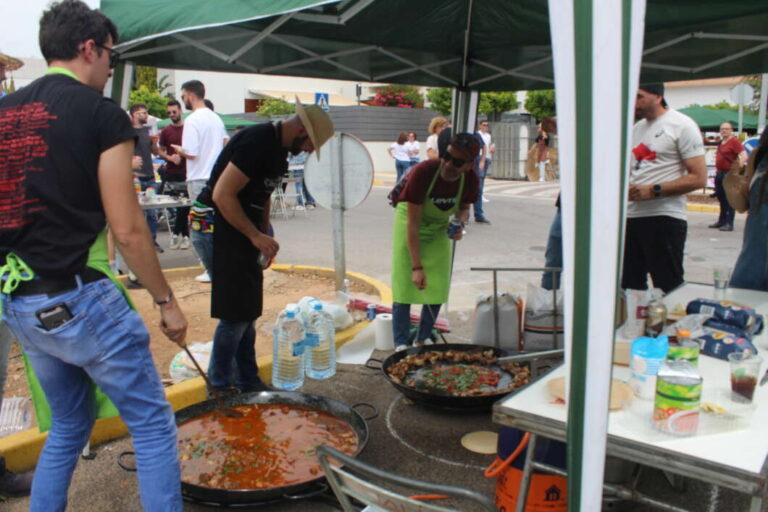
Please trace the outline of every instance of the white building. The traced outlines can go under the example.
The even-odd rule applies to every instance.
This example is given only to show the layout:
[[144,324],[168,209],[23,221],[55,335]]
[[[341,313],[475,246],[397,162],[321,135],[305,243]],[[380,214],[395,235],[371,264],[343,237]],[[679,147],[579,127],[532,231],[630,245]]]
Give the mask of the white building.
[[730,92],[733,87],[742,82],[744,77],[730,77],[726,78],[719,78],[671,82],[665,83],[665,98],[670,107],[676,109],[684,108],[695,104],[703,106],[715,104],[725,101],[733,104],[730,97]]

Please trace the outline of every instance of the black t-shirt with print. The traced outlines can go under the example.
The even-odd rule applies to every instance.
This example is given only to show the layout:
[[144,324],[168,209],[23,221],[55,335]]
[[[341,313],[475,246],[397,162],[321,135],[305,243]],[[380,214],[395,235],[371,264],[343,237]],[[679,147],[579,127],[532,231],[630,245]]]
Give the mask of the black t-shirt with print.
[[39,275],[47,277],[69,276],[84,271],[90,247],[106,224],[98,183],[98,164],[101,153],[124,141],[134,139],[135,133],[126,113],[111,100],[73,78],[62,74],[52,74],[43,77],[13,94],[0,98],[0,265],[9,251],[15,252]]
[[[258,262],[259,251],[253,246],[249,239],[228,222],[215,206],[213,265],[213,281],[211,303],[211,316],[231,321],[253,321],[262,314],[262,269]],[[249,179],[238,195],[239,202],[249,220],[259,229],[263,229],[264,208],[273,191],[280,183],[287,170],[287,151],[282,146],[279,132],[272,123],[265,123],[243,129],[234,135],[222,151],[213,169],[209,183],[211,190],[215,190],[215,185],[227,165],[231,162]]]
[[[400,195],[399,200],[417,204],[423,204],[432,181],[442,161],[433,159],[423,161],[410,169],[407,183]],[[444,211],[448,211],[454,206],[456,196],[459,191],[460,179],[450,182],[438,177],[430,194],[430,199],[436,207]],[[469,171],[465,173],[461,204],[470,204],[476,202],[479,186],[479,179],[474,172]]]

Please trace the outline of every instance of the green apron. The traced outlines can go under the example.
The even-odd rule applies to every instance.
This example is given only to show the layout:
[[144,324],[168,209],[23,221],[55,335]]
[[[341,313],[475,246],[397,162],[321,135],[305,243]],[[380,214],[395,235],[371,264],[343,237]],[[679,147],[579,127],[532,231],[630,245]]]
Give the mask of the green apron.
[[[26,375],[35,411],[39,431],[44,432],[50,429],[52,421],[52,414],[45,394],[26,355],[22,352]],[[114,275],[109,266],[106,234],[106,229],[100,233],[89,251],[87,266],[105,274],[123,293],[131,307],[135,307],[122,284]],[[10,253],[6,258],[6,264],[0,268],[0,275],[6,277],[2,290],[2,294],[11,294],[20,282],[34,278],[34,273],[15,253]],[[120,413],[109,399],[94,383],[92,387],[94,395],[93,403],[96,407],[96,419],[116,417]]]
[[409,304],[442,304],[447,302],[450,285],[451,261],[451,239],[445,234],[450,218],[459,208],[464,186],[465,175],[461,173],[459,187],[454,206],[450,210],[444,211],[436,207],[430,198],[430,194],[440,174],[441,164],[431,182],[423,204],[421,221],[419,227],[419,242],[421,262],[426,278],[427,287],[423,290],[418,290],[411,280],[412,264],[407,241],[408,203],[404,201],[397,203],[393,233],[392,286],[394,302]]

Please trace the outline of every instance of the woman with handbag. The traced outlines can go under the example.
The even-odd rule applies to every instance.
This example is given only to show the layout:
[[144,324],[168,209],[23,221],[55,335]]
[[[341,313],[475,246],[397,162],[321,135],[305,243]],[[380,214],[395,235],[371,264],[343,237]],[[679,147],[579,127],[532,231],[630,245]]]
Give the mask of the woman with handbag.
[[748,160],[746,174],[742,175],[734,171],[730,171],[724,180],[724,187],[729,203],[739,212],[748,211],[744,232],[743,245],[735,265],[730,282],[731,287],[768,291],[768,209],[766,189],[768,165],[768,128],[763,132],[757,147],[752,151]]
[[[393,236],[392,288],[393,292],[393,332],[396,351],[406,348],[410,340],[410,304],[423,304],[416,344],[421,345],[429,338],[441,306],[448,298],[451,269],[451,240],[461,240],[462,228],[468,217],[470,206],[477,200],[479,181],[476,174],[471,172],[473,163],[480,150],[480,143],[473,134],[461,133],[452,138],[441,160],[426,160],[413,167],[406,183],[397,200]],[[451,217],[454,213],[461,223],[448,230]]]

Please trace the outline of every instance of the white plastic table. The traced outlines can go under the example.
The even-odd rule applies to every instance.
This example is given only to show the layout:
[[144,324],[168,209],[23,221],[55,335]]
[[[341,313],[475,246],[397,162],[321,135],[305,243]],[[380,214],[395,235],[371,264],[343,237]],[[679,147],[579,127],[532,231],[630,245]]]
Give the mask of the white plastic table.
[[[702,402],[712,402],[734,411],[735,416],[725,420],[702,413],[700,427],[696,435],[688,437],[672,436],[656,431],[651,424],[652,401],[635,399],[629,408],[609,413],[607,455],[635,462],[752,495],[751,511],[760,511],[763,495],[766,491],[768,474],[768,437],[764,434],[768,421],[768,387],[757,388],[752,408],[729,404],[730,388],[729,364],[725,361],[702,355],[699,360],[699,367],[704,379]],[[518,393],[501,400],[493,406],[493,419],[498,423],[548,438],[565,441],[567,410],[563,404],[555,402],[545,386],[550,379],[566,375],[563,365]],[[730,300],[748,305],[764,315],[768,312],[768,293],[748,290],[730,289],[716,298],[713,286],[686,283],[664,299],[670,312],[679,303],[684,308],[689,301],[698,298],[713,298]],[[768,354],[768,337],[764,331],[752,341],[763,355]],[[626,381],[629,376],[629,367],[613,366],[613,378]],[[765,363],[760,372],[766,372]]]

